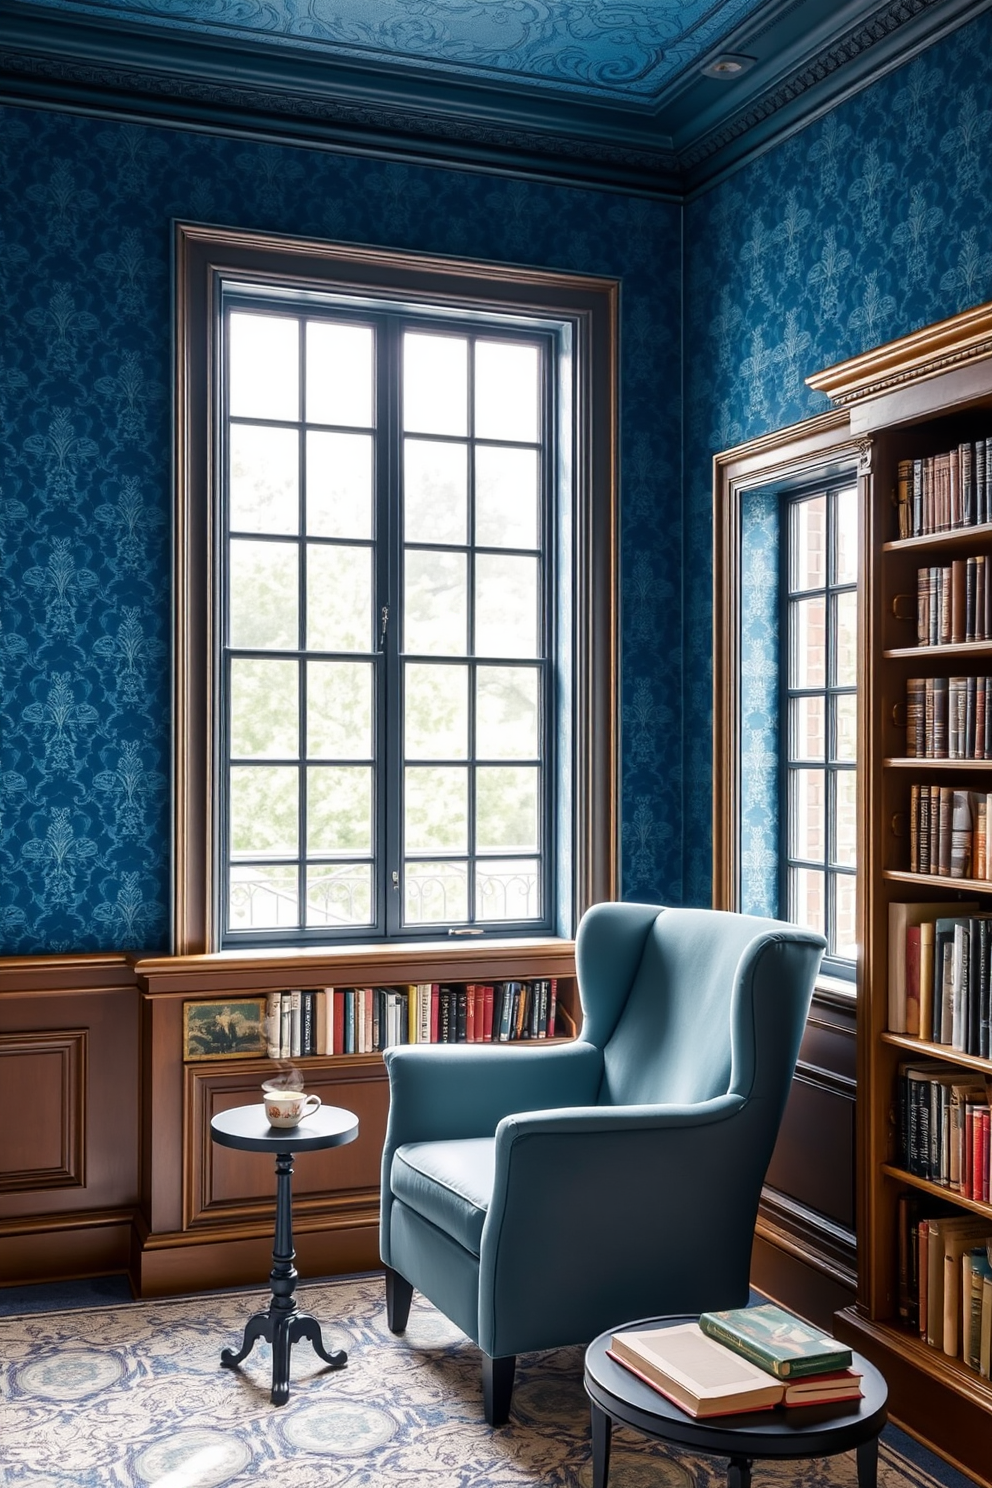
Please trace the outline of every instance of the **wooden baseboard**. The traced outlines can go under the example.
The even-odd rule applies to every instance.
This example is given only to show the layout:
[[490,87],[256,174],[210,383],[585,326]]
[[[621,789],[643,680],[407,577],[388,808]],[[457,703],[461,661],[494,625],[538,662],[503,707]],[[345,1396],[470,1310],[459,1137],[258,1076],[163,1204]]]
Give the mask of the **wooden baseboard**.
[[[189,1233],[143,1235],[140,1223],[134,1229],[129,1268],[132,1287],[138,1297],[175,1295],[235,1286],[266,1285],[272,1264],[272,1231],[268,1226],[253,1227],[250,1234],[198,1237],[193,1244]],[[294,1226],[295,1263],[300,1279],[353,1274],[380,1268],[378,1214],[332,1226]]]
[[6,1285],[15,1285],[58,1281],[129,1272],[133,1214],[129,1210],[94,1212],[5,1222],[0,1237],[0,1273]]

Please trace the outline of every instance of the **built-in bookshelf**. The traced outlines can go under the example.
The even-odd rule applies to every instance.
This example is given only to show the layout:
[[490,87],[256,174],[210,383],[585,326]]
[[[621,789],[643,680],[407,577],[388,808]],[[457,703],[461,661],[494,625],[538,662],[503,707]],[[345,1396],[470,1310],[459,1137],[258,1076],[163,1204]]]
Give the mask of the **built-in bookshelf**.
[[858,1056],[858,1299],[835,1317],[836,1331],[878,1363],[889,1381],[891,1414],[984,1481],[991,1481],[986,1447],[992,1423],[992,1268],[986,1242],[992,1249],[990,1001],[992,997],[992,693],[992,442],[992,306],[985,306],[818,375],[810,383],[848,407],[852,433],[862,438],[862,540],[859,784],[862,819]]

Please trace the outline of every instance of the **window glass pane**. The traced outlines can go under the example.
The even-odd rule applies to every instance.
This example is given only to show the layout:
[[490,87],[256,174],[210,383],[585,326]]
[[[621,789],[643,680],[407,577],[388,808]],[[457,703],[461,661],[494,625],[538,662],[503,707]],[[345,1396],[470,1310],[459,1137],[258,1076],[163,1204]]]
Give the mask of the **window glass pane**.
[[834,759],[848,762],[856,760],[857,732],[857,694],[842,694],[834,697],[832,701],[835,719],[834,732]]
[[404,710],[405,738],[405,756],[409,759],[466,759],[468,754],[468,667],[460,666],[407,663],[405,669]]
[[231,867],[229,889],[229,923],[232,930],[245,931],[297,927],[299,923],[298,884],[296,866],[274,865],[268,866],[235,864]]
[[441,767],[408,766],[405,771],[405,847],[409,852],[427,852],[443,850],[463,853],[467,846],[467,816],[468,770],[465,766]]
[[540,655],[538,601],[538,559],[480,554],[476,560],[476,615],[475,650],[477,655],[513,657],[536,657]]
[[372,699],[373,669],[371,663],[308,661],[307,666],[307,754],[314,758],[345,758],[358,759],[372,755]]
[[855,686],[857,681],[857,596],[855,591],[848,591],[833,596],[835,637],[835,686]]
[[476,756],[481,759],[509,758],[532,759],[537,757],[539,750],[539,674],[536,668],[479,666],[476,675]]
[[230,543],[230,645],[237,648],[252,649],[296,649],[299,637],[298,612],[298,547],[296,543],[266,542],[232,539]]
[[406,431],[439,434],[462,435],[467,433],[468,381],[468,342],[461,338],[407,331],[403,338],[403,423]]
[[481,921],[521,920],[539,918],[541,914],[539,861],[535,859],[504,861],[487,859],[478,862],[476,874],[476,917]]
[[790,686],[800,688],[822,687],[826,685],[826,611],[823,596],[790,603]]
[[532,767],[480,767],[476,770],[476,822],[477,846],[480,851],[497,850],[520,852],[536,852],[538,848],[538,810],[539,770]]
[[441,443],[409,438],[404,441],[404,537],[407,542],[449,543],[464,544],[467,538],[467,445],[455,443]]
[[310,766],[307,772],[308,787],[307,804],[307,850],[309,855],[353,853],[368,856],[372,850],[372,771],[368,766]]
[[795,501],[791,509],[790,577],[789,586],[791,591],[806,590],[824,586],[827,581],[827,499],[824,494],[810,499]]
[[856,921],[856,877],[852,874],[837,874],[834,878],[834,906],[832,943],[829,947],[830,954],[852,961],[856,960],[857,954]]
[[371,649],[372,615],[372,574],[371,551],[367,547],[307,545],[307,648],[320,651],[367,651]]
[[536,346],[479,340],[475,349],[475,432],[477,437],[526,442],[537,442],[539,426],[539,351]]
[[308,422],[369,428],[373,425],[373,330],[368,327],[322,321],[308,321],[306,329],[306,417]]
[[794,760],[821,760],[825,758],[825,698],[820,696],[794,698],[790,700],[790,758]]
[[308,866],[306,878],[306,921],[308,926],[346,926],[370,924],[373,920],[372,864],[312,864]]
[[858,527],[857,486],[852,486],[835,494],[835,518],[836,526],[835,549],[835,572],[833,582],[837,584],[857,583],[858,545]]
[[476,542],[483,546],[529,548],[534,549],[540,547],[539,526],[539,460],[538,451],[479,446],[476,450]]
[[794,769],[789,771],[790,787],[790,812],[789,855],[822,864],[825,860],[825,822],[826,818],[825,771],[812,769]]
[[230,525],[231,530],[275,534],[296,534],[299,527],[299,438],[296,430],[255,425],[231,423],[230,430]]
[[236,758],[295,758],[298,753],[298,662],[286,660],[266,660],[234,657],[231,661],[231,755]]
[[405,922],[410,925],[429,923],[457,923],[468,919],[468,869],[464,862],[440,862],[408,861],[405,865]]
[[371,435],[333,433],[310,430],[307,435],[306,522],[309,536],[366,539],[372,536],[373,445]]
[[466,654],[467,595],[466,558],[460,553],[408,549],[405,555],[404,649],[409,653],[428,655],[462,655]]
[[230,416],[239,417],[292,421],[299,419],[299,326],[298,319],[233,311],[230,317],[229,390]]
[[789,879],[789,919],[796,924],[825,934],[825,873],[800,867],[790,868]]
[[842,770],[835,774],[835,803],[836,819],[833,832],[834,860],[838,865],[852,868],[856,867],[857,799],[857,779],[855,770]]
[[296,855],[298,843],[298,770],[293,767],[263,766],[232,766],[230,773],[230,815],[232,856],[239,857],[283,856]]

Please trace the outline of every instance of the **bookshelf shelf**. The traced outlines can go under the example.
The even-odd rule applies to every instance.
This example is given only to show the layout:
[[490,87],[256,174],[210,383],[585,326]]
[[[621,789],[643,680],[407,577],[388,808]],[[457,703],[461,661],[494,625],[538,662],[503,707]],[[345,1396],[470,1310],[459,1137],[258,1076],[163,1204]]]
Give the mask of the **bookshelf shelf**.
[[992,1204],[967,1198],[944,1185],[937,1184],[914,1175],[892,1164],[882,1164],[882,1172],[905,1186],[920,1190],[939,1200],[952,1200],[955,1205],[972,1212],[988,1220],[992,1230]]
[[992,540],[992,522],[969,525],[939,532],[899,539],[891,539],[881,543],[880,549],[883,554],[911,553],[916,558],[921,552],[938,551],[944,553],[964,552],[977,542]]
[[955,657],[968,658],[972,657],[992,659],[992,644],[988,641],[973,641],[969,642],[953,642],[930,645],[922,645],[894,647],[883,652],[884,660],[921,659],[947,660]]
[[918,1057],[929,1056],[992,1077],[992,1060],[969,1054],[942,1044],[935,1043],[912,1036],[885,1031],[880,1036],[882,1042],[908,1051]]
[[884,758],[882,762],[885,769],[902,770],[947,770],[958,771],[962,770],[992,772],[992,760],[932,759],[928,758],[900,756]]
[[922,888],[937,888],[947,892],[970,892],[992,894],[992,885],[989,881],[969,878],[950,877],[944,875],[911,873],[907,870],[884,869],[881,875],[884,880],[918,886]]

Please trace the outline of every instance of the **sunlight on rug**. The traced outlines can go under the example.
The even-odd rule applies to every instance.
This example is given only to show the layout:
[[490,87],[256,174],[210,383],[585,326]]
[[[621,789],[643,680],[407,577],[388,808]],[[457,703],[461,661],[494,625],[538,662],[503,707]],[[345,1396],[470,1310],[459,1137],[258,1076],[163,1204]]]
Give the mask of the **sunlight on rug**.
[[[590,1488],[589,1406],[582,1386],[582,1348],[570,1348],[520,1358],[510,1425],[494,1432],[482,1421],[479,1352],[442,1315],[416,1296],[406,1336],[396,1339],[386,1328],[383,1282],[373,1279],[300,1285],[298,1299],[322,1324],[325,1346],[349,1351],[347,1368],[328,1372],[305,1341],[293,1348],[290,1402],[280,1409],[270,1405],[271,1357],[268,1345],[259,1342],[239,1372],[219,1368],[220,1347],[239,1347],[245,1319],[268,1302],[266,1291],[170,1300],[7,1318],[0,1321],[0,1482],[7,1488],[246,1488],[250,1483],[275,1488],[397,1488],[427,1484],[432,1488]],[[614,1434],[609,1488],[723,1488],[727,1466],[721,1459],[683,1456],[619,1428]],[[755,1488],[856,1488],[855,1456],[848,1454],[824,1461],[757,1465]],[[934,1488],[933,1478],[881,1445],[879,1488]]]

